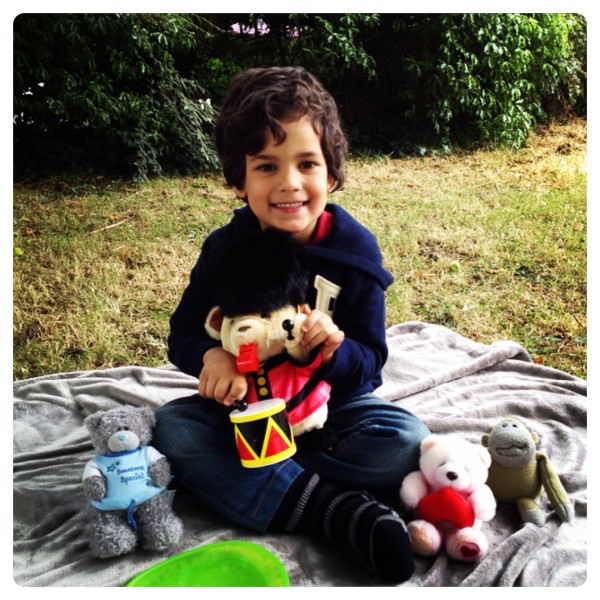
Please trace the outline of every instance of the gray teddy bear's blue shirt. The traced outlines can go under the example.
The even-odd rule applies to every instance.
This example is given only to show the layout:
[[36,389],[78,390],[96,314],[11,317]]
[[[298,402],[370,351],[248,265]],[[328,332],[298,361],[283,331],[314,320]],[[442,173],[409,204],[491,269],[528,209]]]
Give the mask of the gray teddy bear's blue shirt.
[[91,501],[91,505],[101,510],[118,510],[131,508],[133,501],[133,507],[142,504],[165,489],[154,485],[149,474],[149,467],[162,456],[156,449],[148,446],[133,450],[96,456],[88,462],[84,470],[83,479],[99,475],[105,478],[107,483],[107,494],[101,501]]

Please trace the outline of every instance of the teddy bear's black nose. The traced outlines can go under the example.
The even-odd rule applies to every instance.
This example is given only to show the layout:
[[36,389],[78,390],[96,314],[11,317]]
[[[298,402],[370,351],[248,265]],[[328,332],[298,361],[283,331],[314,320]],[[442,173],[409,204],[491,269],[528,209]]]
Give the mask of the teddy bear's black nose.
[[292,340],[294,340],[294,335],[293,337],[292,332],[294,327],[294,323],[291,319],[287,319],[282,322],[282,327],[285,331],[289,332],[288,333],[287,339],[291,341]]
[[452,481],[456,480],[458,477],[457,473],[451,471],[446,474],[446,475],[449,480]]

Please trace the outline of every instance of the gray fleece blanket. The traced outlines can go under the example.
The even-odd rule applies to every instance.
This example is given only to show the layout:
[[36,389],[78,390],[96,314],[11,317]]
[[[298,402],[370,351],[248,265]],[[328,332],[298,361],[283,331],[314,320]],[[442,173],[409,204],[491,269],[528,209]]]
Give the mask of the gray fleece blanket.
[[[389,357],[379,395],[419,415],[435,433],[456,434],[476,443],[498,420],[510,416],[519,417],[540,434],[543,449],[548,453],[575,507],[575,521],[563,525],[542,497],[541,503],[548,515],[544,526],[522,525],[514,506],[499,505],[495,519],[483,525],[491,546],[488,555],[478,564],[450,561],[442,550],[434,559],[418,558],[414,576],[402,586],[579,586],[587,580],[587,476],[586,472],[587,426],[587,383],[582,379],[533,363],[525,350],[514,342],[500,341],[488,346],[469,340],[446,328],[425,323],[409,322],[388,329]],[[137,551],[123,557],[102,560],[92,557],[86,539],[86,522],[81,483],[82,468],[94,452],[82,421],[88,414],[124,404],[157,406],[196,391],[197,381],[172,367],[146,368],[133,366],[105,370],[55,374],[14,383],[14,580],[21,586],[123,586],[135,575],[173,554],[218,541],[236,539],[257,542],[275,554],[287,569],[291,586],[382,586],[381,582],[331,547],[298,535],[261,535],[233,526],[203,507],[183,491],[177,491],[173,507],[185,523],[185,533],[179,547],[162,556]]]

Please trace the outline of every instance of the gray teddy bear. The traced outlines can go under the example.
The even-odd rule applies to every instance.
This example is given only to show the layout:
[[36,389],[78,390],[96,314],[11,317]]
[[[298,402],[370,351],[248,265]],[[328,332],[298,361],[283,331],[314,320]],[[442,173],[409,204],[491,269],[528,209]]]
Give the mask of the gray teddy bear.
[[143,549],[162,552],[180,541],[183,530],[182,522],[173,512],[166,487],[171,478],[170,467],[165,457],[149,444],[155,420],[154,412],[150,408],[126,405],[114,409],[97,412],[88,416],[84,422],[98,455],[87,463],[83,473],[83,491],[92,509],[91,546],[96,557],[105,558],[121,555],[132,551],[138,543]]

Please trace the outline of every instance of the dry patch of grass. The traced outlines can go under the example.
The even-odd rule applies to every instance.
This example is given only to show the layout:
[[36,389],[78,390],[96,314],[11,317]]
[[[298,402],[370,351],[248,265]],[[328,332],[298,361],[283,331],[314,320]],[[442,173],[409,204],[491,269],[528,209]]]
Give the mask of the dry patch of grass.
[[47,182],[33,186],[15,186],[14,326],[14,378],[20,378],[64,370],[83,370],[130,364],[153,366],[166,363],[166,338],[169,318],[182,292],[202,240],[210,230],[228,219],[233,203],[216,178],[153,181],[142,186],[129,186],[120,182]]
[[[442,324],[484,344],[508,338],[523,344],[537,361],[585,378],[587,374],[586,359],[586,123],[579,120],[565,126],[542,128],[533,133],[526,147],[518,152],[499,151],[405,159],[351,160],[346,188],[332,197],[378,235],[387,267],[397,279],[388,292],[388,325],[412,319]],[[14,186],[14,243],[13,376],[18,379],[56,372],[136,364],[154,366],[166,363],[168,319],[179,299],[204,238],[214,228],[228,221],[238,202],[217,175],[194,178],[162,179],[139,185],[113,180],[56,180]]]
[[512,339],[524,345],[537,361],[585,377],[587,332],[586,187],[586,129],[584,120],[569,125],[541,128],[532,134],[526,148],[516,152],[500,150],[470,154],[352,164],[342,203],[369,227],[378,233],[386,265],[397,278],[388,295],[388,323],[421,320],[445,325],[468,337],[488,344],[499,339]]

